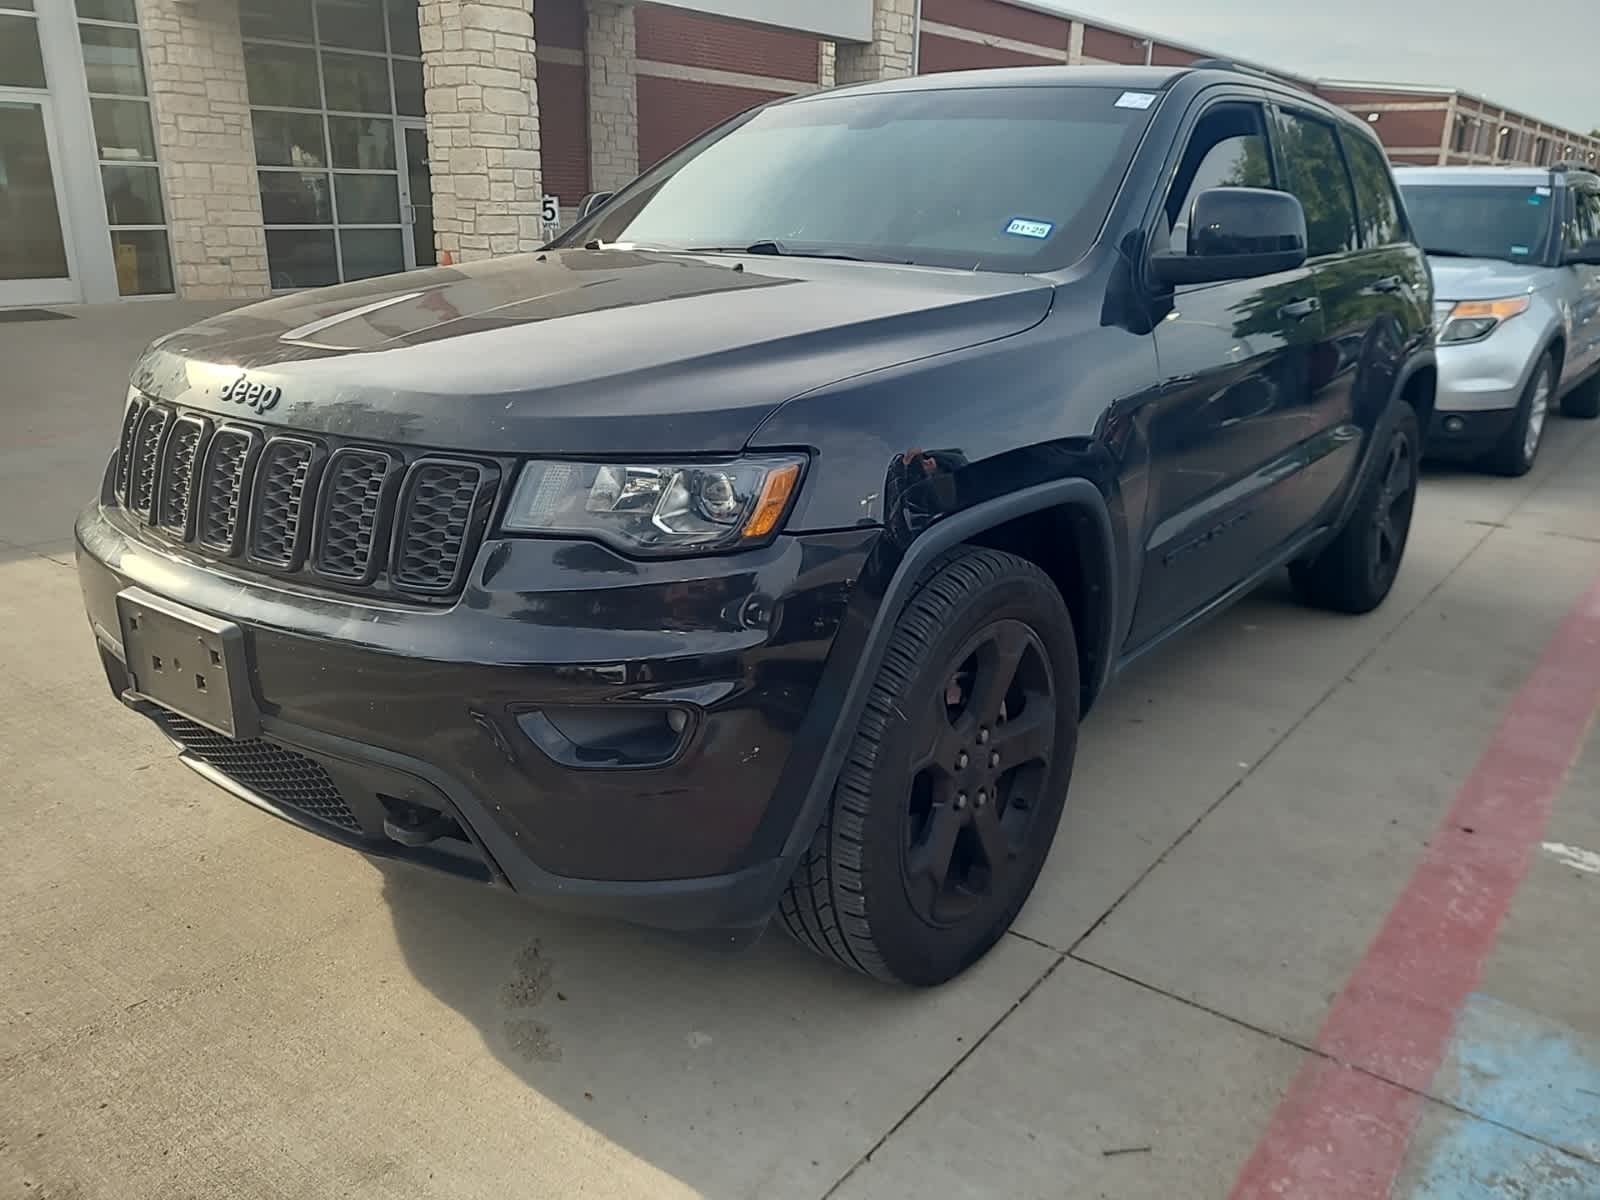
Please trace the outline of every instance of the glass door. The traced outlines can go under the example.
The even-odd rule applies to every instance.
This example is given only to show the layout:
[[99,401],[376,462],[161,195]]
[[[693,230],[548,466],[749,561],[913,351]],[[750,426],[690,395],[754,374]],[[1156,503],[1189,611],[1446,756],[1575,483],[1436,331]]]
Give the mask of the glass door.
[[69,239],[59,202],[63,194],[50,100],[34,92],[0,88],[0,306],[69,303],[82,298],[73,274]]
[[408,267],[431,267],[436,265],[436,258],[430,173],[425,122],[402,121],[401,125],[403,157],[401,177],[403,212],[408,227],[406,250]]

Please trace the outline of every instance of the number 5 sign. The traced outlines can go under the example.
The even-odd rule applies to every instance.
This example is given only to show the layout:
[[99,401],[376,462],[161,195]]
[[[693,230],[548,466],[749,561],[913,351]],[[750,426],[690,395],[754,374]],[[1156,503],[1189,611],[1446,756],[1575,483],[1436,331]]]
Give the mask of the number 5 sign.
[[543,223],[548,226],[559,226],[561,222],[560,200],[558,196],[544,195],[541,202],[541,214]]

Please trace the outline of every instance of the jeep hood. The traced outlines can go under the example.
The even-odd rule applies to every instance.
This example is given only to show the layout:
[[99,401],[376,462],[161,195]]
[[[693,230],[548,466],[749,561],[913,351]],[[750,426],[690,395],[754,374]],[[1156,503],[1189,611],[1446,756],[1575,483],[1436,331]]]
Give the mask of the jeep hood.
[[1549,284],[1553,274],[1549,268],[1519,264],[1502,260],[1444,257],[1429,257],[1435,284],[1435,293],[1438,300],[1455,302],[1506,298],[1541,289]]
[[[132,375],[135,386],[158,398],[215,414],[340,436],[496,453],[652,453],[738,450],[776,407],[802,393],[853,375],[1015,334],[1041,321],[1051,306],[1051,286],[1031,277],[794,258],[698,256],[606,249],[555,251],[417,272],[277,298],[203,321],[153,344]],[[242,398],[248,389],[228,387],[242,378],[282,392],[276,404],[260,416],[223,393]]]

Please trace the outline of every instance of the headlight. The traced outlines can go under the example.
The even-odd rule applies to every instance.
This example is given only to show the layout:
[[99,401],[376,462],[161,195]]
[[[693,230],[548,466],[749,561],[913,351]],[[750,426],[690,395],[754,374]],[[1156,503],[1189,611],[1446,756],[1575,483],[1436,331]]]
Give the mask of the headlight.
[[1455,343],[1476,341],[1487,337],[1501,324],[1527,312],[1531,305],[1531,296],[1525,295],[1497,300],[1461,302],[1453,306],[1444,322],[1439,339],[1441,343]]
[[804,460],[797,456],[778,456],[717,463],[599,463],[535,461],[523,467],[502,525],[506,531],[599,539],[627,552],[660,555],[711,552],[764,545],[775,534],[797,490]]

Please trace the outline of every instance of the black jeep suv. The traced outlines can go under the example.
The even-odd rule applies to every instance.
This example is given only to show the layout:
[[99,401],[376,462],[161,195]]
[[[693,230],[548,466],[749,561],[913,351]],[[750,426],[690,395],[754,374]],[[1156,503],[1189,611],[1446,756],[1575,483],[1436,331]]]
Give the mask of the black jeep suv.
[[240,798],[345,844],[495,883],[554,904],[737,941],[774,917],[816,951],[880,978],[932,985],[961,972],[1001,936],[1031,891],[1064,808],[1079,721],[1120,668],[1286,566],[1307,602],[1354,614],[1378,606],[1396,578],[1413,508],[1419,433],[1434,400],[1430,279],[1379,146],[1362,123],[1269,79],[1210,64],[1197,69],[1025,69],[926,77],[783,100],[730,121],[638,179],[543,252],[287,296],[208,320],[157,342],[135,368],[118,450],[76,531],[83,592],[114,693],[164,727],[193,767]]

